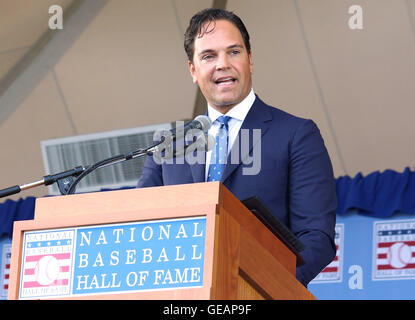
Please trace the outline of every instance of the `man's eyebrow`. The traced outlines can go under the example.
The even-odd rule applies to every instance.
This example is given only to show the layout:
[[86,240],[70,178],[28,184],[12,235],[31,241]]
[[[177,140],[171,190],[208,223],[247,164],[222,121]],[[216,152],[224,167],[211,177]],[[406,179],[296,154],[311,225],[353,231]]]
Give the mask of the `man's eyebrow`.
[[[212,49],[206,49],[204,50],[203,50],[198,54],[199,56],[207,53],[213,53],[216,51]],[[234,44],[227,47],[227,49],[241,48],[242,49],[244,48],[243,45],[238,44]]]
[[239,44],[236,44],[229,46],[228,49],[239,48],[243,49],[244,47],[241,45]]
[[198,55],[200,56],[207,53],[211,53],[216,52],[212,49],[204,49],[206,50],[202,50]]

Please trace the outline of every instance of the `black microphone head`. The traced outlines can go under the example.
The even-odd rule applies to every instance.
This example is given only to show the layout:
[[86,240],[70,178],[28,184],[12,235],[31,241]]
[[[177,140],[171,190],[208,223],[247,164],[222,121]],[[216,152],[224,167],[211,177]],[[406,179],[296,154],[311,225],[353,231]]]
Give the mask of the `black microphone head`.
[[199,115],[193,120],[199,122],[201,124],[201,128],[200,128],[203,132],[207,132],[210,128],[212,126],[212,122],[208,116],[204,115]]

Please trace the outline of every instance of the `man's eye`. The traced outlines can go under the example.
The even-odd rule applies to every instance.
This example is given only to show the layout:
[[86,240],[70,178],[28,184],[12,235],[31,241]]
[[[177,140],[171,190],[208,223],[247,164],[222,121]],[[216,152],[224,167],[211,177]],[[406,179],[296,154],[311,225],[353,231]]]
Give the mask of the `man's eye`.
[[213,58],[213,55],[204,55],[202,58],[202,60],[208,60]]
[[240,51],[238,50],[232,50],[231,54],[236,55],[240,53]]

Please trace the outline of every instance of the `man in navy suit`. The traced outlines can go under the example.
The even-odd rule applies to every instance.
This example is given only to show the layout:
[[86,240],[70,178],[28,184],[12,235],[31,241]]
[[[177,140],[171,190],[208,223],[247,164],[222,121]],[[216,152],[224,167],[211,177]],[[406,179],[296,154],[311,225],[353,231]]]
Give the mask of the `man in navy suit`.
[[[327,265],[334,259],[336,250],[334,242],[335,214],[337,204],[332,165],[319,130],[313,121],[299,118],[264,103],[255,94],[252,87],[253,64],[248,32],[239,17],[228,11],[216,9],[205,9],[193,16],[185,35],[185,49],[189,58],[188,65],[194,83],[198,85],[208,103],[208,115],[213,123],[209,133],[215,135],[220,125],[216,120],[223,115],[230,117],[228,124],[228,160],[219,180],[240,200],[258,195],[262,201],[299,239],[307,247],[301,254],[306,263],[297,268],[296,278],[305,286]],[[209,164],[213,153],[209,150],[206,154],[206,163],[180,164],[159,163],[152,157],[147,158],[137,187],[146,187],[209,181]],[[251,142],[249,148],[242,148],[247,139]],[[233,153],[237,155],[237,161],[232,161],[231,157]]]

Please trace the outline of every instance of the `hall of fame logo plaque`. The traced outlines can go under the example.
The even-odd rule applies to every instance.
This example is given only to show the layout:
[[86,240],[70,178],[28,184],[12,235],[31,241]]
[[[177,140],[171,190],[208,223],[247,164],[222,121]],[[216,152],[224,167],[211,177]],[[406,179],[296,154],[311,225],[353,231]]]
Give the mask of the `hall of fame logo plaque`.
[[328,265],[313,279],[311,283],[319,283],[338,282],[342,282],[342,273],[344,242],[344,224],[338,223],[335,227],[335,235],[336,255],[332,262]]
[[372,280],[387,280],[410,279],[415,279],[415,220],[396,220],[392,221],[378,221],[374,223],[373,259]]
[[0,293],[0,298],[5,299],[7,299],[8,292],[9,278],[10,273],[11,251],[11,243],[4,243],[2,247],[1,268]]
[[69,294],[71,273],[73,258],[74,235],[75,229],[66,230],[37,232],[25,232],[24,239],[22,270],[22,280],[20,286],[20,298],[33,297],[41,297],[66,295]]

